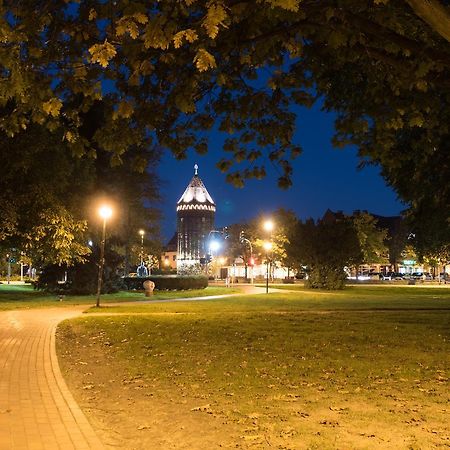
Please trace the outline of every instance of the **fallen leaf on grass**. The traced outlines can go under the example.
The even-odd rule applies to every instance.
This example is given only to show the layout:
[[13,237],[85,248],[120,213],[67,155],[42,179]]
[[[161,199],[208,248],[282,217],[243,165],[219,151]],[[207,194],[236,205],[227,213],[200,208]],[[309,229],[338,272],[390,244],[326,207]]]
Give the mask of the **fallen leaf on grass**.
[[212,414],[212,411],[210,407],[210,404],[207,404],[203,406],[199,406],[197,407],[191,408],[191,411],[197,411],[206,412],[210,414]]
[[349,408],[341,407],[337,407],[331,406],[328,408],[332,411],[339,411],[337,412],[346,410]]
[[337,421],[333,421],[327,420],[323,419],[325,420],[321,420],[319,423],[322,425],[336,426],[339,426],[339,423]]
[[294,428],[290,427],[287,428],[281,431],[280,434],[282,437],[290,437],[296,434],[296,430]]
[[262,440],[264,437],[260,435],[242,435],[244,436],[240,436],[240,438],[246,441],[249,441]]
[[140,425],[136,428],[139,430],[143,430],[150,429],[150,426],[148,425]]

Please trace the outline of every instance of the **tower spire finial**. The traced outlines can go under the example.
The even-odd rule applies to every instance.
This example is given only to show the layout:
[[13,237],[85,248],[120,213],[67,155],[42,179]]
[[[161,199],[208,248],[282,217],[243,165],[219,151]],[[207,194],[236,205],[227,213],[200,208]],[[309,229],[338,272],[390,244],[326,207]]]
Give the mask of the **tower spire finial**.
[[195,175],[198,175],[198,166],[196,163],[194,166]]

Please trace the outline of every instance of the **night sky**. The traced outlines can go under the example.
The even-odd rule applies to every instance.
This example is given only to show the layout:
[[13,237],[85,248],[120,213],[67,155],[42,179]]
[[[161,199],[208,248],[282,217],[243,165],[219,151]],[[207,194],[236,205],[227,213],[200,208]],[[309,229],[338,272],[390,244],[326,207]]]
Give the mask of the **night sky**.
[[199,166],[199,174],[217,206],[216,219],[216,228],[250,219],[261,213],[269,214],[280,207],[293,210],[300,219],[321,217],[327,208],[351,213],[355,209],[365,210],[378,215],[397,215],[405,208],[391,188],[387,187],[376,166],[368,166],[362,169],[357,169],[358,161],[355,148],[334,149],[331,144],[333,133],[333,114],[322,112],[318,106],[309,110],[299,110],[295,140],[303,146],[303,154],[294,161],[293,187],[286,191],[277,188],[278,173],[267,161],[266,168],[268,174],[265,179],[248,181],[243,189],[237,189],[225,182],[225,176],[214,165],[223,155],[222,149],[223,137],[215,133],[210,134],[210,152],[204,157],[191,152],[186,160],[178,161],[170,154],[163,155],[159,172],[162,181],[161,192],[163,199],[161,206],[163,215],[162,234],[168,240],[176,229],[176,203],[194,174],[193,166],[196,162]]

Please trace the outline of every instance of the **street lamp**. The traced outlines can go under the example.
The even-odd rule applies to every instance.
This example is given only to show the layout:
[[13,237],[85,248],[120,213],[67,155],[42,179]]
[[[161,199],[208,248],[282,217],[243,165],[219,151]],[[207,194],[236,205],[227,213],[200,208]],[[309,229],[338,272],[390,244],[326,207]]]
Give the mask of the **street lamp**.
[[264,248],[266,252],[266,294],[268,293],[268,289],[269,273],[269,253],[272,249],[272,243],[268,241],[265,241],[263,245]]
[[240,239],[241,243],[248,243],[248,244],[250,248],[250,256],[251,270],[251,274],[250,281],[252,285],[253,283],[253,267],[254,263],[253,256],[253,250],[251,241],[244,236],[244,232],[243,229],[240,233]]
[[144,249],[144,239],[145,231],[142,229],[139,230],[139,234],[141,237],[141,244],[140,261],[140,262],[141,267],[143,263]]
[[272,234],[273,229],[274,231],[275,226],[274,222],[270,219],[267,219],[263,224],[263,226],[264,230],[270,234],[271,247],[272,249],[272,239],[273,241]]
[[100,249],[100,260],[98,276],[97,294],[96,303],[96,307],[100,307],[100,298],[102,282],[104,263],[105,258],[104,257],[105,246],[106,232],[106,224],[107,220],[111,217],[113,212],[111,207],[107,205],[102,205],[98,211],[100,216],[103,220],[102,237]]
[[274,228],[274,223],[273,221],[269,219],[270,220],[266,220],[263,225],[264,230],[268,232],[272,232]]
[[217,251],[220,247],[221,245],[219,241],[213,240],[212,240],[209,247],[210,249],[211,255],[213,255],[213,252]]
[[[216,254],[217,257],[217,252],[220,248],[221,247],[221,243],[218,241],[213,239],[213,240],[210,241],[209,247],[211,262]],[[216,277],[215,276],[215,274],[214,266],[212,266],[212,276]],[[209,262],[208,259],[210,258],[207,258],[207,267]]]

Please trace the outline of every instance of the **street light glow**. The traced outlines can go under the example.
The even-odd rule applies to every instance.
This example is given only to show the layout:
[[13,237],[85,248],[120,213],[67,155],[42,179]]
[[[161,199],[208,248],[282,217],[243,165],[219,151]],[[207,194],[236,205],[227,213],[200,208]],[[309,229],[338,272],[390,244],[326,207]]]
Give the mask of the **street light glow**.
[[271,242],[265,241],[263,244],[264,249],[268,252],[269,251],[271,250],[273,246]]
[[264,231],[265,229],[268,233],[269,232],[273,231],[274,227],[274,222],[271,220],[266,220],[263,225]]
[[99,209],[99,215],[103,220],[102,235],[102,239],[100,245],[100,256],[98,276],[97,289],[96,307],[100,307],[100,300],[101,290],[103,278],[103,274],[105,258],[105,250],[106,230],[106,226],[107,220],[111,217],[113,212],[112,208],[108,205],[102,205]]
[[100,217],[104,219],[104,220],[109,219],[112,215],[113,212],[111,207],[107,205],[102,205],[99,209],[99,213]]
[[142,229],[139,230],[139,235],[143,237],[145,235],[145,231]]
[[209,248],[210,246],[210,251],[214,251],[214,252],[218,250],[219,249],[221,245],[219,241],[213,240],[210,243]]

